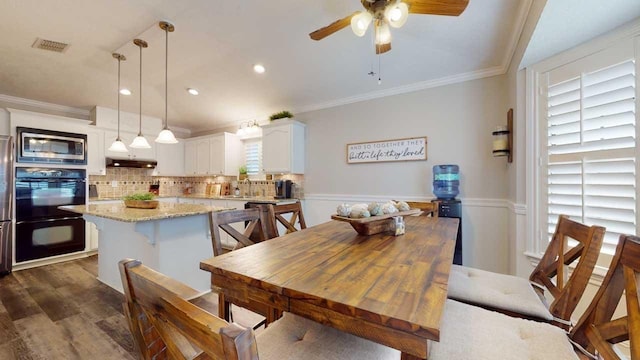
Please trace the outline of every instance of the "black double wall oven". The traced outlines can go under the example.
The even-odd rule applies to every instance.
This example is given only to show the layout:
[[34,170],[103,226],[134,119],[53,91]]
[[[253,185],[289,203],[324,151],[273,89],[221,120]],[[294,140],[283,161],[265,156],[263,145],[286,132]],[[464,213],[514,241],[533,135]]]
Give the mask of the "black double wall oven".
[[58,209],[61,205],[80,205],[86,203],[86,169],[38,168],[26,168],[18,167],[16,171],[15,184],[16,198],[16,238],[15,245],[16,263],[85,250],[85,222],[81,215]]

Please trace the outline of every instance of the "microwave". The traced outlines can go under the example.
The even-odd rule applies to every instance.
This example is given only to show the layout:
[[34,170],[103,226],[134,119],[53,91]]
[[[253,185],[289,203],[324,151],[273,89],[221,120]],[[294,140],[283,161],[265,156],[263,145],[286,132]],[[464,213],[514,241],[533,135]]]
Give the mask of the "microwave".
[[87,165],[87,138],[86,134],[78,134],[55,131],[21,127],[17,127],[17,162],[66,164],[83,165]]

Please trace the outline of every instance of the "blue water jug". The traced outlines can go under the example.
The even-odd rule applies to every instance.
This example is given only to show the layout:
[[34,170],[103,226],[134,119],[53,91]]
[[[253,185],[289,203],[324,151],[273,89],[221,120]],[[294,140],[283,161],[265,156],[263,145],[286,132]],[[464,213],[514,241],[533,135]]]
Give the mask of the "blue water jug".
[[433,194],[439,199],[447,200],[455,198],[459,193],[459,165],[435,165],[433,168]]

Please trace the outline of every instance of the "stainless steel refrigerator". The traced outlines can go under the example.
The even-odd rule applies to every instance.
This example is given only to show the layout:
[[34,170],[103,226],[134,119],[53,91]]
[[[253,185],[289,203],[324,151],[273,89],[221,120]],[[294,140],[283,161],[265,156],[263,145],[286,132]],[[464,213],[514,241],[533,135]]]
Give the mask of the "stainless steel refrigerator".
[[12,271],[12,219],[13,213],[12,209],[13,181],[13,141],[11,136],[0,136],[0,275],[4,275]]

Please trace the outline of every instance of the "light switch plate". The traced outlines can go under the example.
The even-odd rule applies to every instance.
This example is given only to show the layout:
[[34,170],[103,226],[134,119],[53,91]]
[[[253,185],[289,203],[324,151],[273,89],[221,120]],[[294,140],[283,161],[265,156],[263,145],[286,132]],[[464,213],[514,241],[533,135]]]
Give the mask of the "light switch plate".
[[117,186],[118,188],[118,181],[112,181],[111,183],[112,187],[116,188]]

